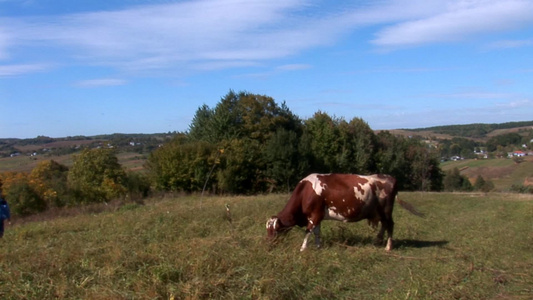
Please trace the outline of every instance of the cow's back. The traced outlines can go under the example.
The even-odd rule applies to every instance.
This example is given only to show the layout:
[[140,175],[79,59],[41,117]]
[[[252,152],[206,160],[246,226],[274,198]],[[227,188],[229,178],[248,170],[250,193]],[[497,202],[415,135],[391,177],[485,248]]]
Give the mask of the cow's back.
[[349,174],[311,174],[302,180],[302,182],[308,182],[314,192],[315,196],[302,200],[312,202],[316,206],[320,204],[322,209],[325,210],[325,218],[348,222],[353,222],[358,221],[372,215],[378,202],[372,185],[373,179],[371,176],[364,176]]

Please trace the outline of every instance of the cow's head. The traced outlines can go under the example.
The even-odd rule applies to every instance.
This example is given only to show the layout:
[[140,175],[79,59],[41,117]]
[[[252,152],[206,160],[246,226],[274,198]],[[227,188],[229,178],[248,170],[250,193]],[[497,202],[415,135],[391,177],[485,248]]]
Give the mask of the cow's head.
[[278,217],[274,216],[272,216],[266,223],[267,234],[268,238],[273,238],[277,236],[277,233],[281,231],[281,222],[280,222]]

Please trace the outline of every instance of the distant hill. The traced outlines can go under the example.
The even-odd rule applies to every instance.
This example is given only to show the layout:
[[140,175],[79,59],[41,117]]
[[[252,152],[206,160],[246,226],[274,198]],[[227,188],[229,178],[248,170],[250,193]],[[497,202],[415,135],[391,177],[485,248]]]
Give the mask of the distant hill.
[[496,135],[492,133],[504,134],[511,131],[518,131],[521,129],[531,129],[533,126],[533,121],[524,121],[520,122],[511,122],[496,124],[486,124],[478,123],[474,124],[458,125],[434,126],[434,127],[411,129],[401,129],[405,131],[416,132],[432,132],[436,134],[447,135],[455,137],[475,138],[484,138]]

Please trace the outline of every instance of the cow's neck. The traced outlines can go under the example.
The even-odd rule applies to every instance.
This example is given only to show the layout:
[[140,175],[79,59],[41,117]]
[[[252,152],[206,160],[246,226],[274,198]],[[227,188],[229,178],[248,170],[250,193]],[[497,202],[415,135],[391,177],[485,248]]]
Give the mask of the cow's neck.
[[306,226],[307,222],[306,218],[303,214],[301,210],[301,199],[294,199],[294,195],[289,201],[283,210],[279,212],[277,216],[281,223],[283,227],[291,227],[296,225],[301,226]]

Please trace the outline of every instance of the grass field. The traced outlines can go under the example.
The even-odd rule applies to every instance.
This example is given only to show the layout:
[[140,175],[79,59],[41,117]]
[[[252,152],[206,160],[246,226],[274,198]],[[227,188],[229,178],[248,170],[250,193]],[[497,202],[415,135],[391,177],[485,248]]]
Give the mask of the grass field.
[[[323,249],[311,247],[301,254],[299,249],[304,233],[302,229],[295,228],[272,245],[265,240],[265,220],[283,207],[289,195],[229,197],[166,196],[146,201],[145,205],[129,204],[97,213],[95,209],[76,215],[46,219],[36,222],[16,220],[0,241],[0,299],[323,299],[531,299],[533,295],[533,197],[528,195],[498,194],[404,193],[399,196],[427,214],[425,218],[416,217],[397,206],[395,212],[395,249],[389,253],[371,243],[376,234],[365,222],[351,224],[327,221],[323,225]],[[226,214],[224,204],[230,204],[231,220]]]

